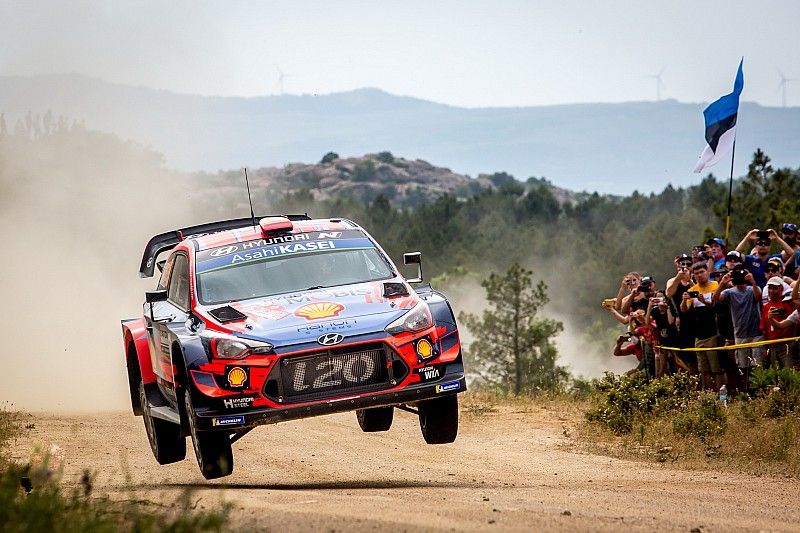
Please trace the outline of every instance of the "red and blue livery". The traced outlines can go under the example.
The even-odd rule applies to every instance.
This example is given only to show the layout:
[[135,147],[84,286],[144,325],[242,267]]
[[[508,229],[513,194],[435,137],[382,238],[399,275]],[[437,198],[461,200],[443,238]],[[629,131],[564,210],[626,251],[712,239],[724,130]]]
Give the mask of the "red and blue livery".
[[418,414],[423,437],[429,445],[454,442],[458,428],[458,394],[467,390],[455,316],[445,296],[422,283],[421,255],[417,252],[405,254],[404,261],[417,267],[417,278],[406,280],[379,245],[360,225],[345,219],[311,219],[304,214],[222,221],[155,235],[147,244],[140,268],[141,277],[153,277],[157,267],[161,274],[156,289],[146,293],[142,318],[121,321],[133,412],[142,416],[153,454],[160,465],[180,461],[186,457],[186,438],[190,436],[200,470],[208,480],[228,475],[234,470],[231,444],[259,425],[344,411],[354,411],[363,432],[388,431],[396,407]]

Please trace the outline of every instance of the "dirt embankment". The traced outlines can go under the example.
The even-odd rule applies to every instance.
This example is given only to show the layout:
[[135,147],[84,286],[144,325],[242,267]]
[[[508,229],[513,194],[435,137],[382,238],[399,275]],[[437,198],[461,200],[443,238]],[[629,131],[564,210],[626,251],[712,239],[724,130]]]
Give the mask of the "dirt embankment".
[[76,482],[84,468],[96,471],[96,490],[119,498],[136,497],[160,503],[173,501],[182,491],[190,490],[198,507],[213,507],[223,501],[232,502],[231,524],[234,529],[283,531],[462,530],[624,530],[662,531],[796,530],[800,519],[800,485],[799,481],[710,471],[685,471],[666,465],[636,463],[572,451],[564,434],[569,434],[574,417],[535,405],[525,408],[505,407],[481,414],[475,407],[463,409],[460,436],[453,445],[429,446],[423,443],[415,415],[397,411],[394,425],[388,433],[362,434],[352,413],[257,428],[234,445],[236,466],[233,476],[212,483],[203,480],[191,455],[181,463],[158,467],[150,452],[141,419],[123,412],[85,416],[34,416],[35,427],[17,440],[12,453],[23,460],[35,445],[59,447],[67,482]]

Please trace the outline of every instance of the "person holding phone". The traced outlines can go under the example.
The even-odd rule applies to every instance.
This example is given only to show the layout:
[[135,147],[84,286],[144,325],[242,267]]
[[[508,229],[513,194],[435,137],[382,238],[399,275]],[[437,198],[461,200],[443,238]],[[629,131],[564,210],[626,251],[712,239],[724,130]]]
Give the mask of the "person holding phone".
[[[760,327],[760,311],[761,289],[756,283],[754,276],[741,265],[723,276],[714,294],[714,299],[719,302],[727,303],[730,309],[734,328],[734,340],[736,345],[758,342],[763,340]],[[739,384],[742,391],[749,391],[749,375],[752,368],[763,364],[763,348],[759,346],[735,349],[735,356],[736,364],[743,378]]]
[[750,240],[755,240],[755,246],[750,254],[744,257],[744,266],[751,272],[752,272],[758,286],[763,287],[766,285],[767,277],[765,272],[767,263],[770,258],[775,257],[781,258],[780,254],[774,254],[770,255],[771,246],[773,241],[777,242],[786,253],[790,255],[794,254],[794,249],[790,246],[772,229],[765,230],[753,229],[745,235],[736,248],[737,252],[744,253]]
[[[713,296],[718,286],[718,282],[709,280],[709,271],[707,262],[697,262],[692,267],[692,273],[696,282],[689,290],[682,295],[680,309],[690,323],[695,337],[694,347],[699,348],[710,348],[717,347],[719,338]],[[710,390],[718,390],[724,382],[722,369],[718,352],[714,350],[697,351],[697,360],[703,388]]]
[[[769,299],[762,309],[761,324],[761,329],[765,338],[771,340],[793,337],[796,331],[795,323],[788,318],[795,313],[795,306],[791,300],[791,292],[786,292],[778,277],[773,277],[768,280],[766,287]],[[767,347],[766,359],[771,364],[775,362],[786,368],[798,368],[794,346],[789,344],[774,344]]]

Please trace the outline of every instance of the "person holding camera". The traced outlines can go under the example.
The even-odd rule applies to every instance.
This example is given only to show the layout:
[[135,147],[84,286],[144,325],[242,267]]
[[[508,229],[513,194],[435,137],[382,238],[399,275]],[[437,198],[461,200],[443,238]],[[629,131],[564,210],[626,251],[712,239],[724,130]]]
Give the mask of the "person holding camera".
[[[683,296],[694,284],[691,273],[693,263],[690,255],[684,253],[675,257],[674,261],[677,271],[676,275],[667,281],[665,289],[665,295],[670,301],[675,317],[675,325],[678,331],[677,342],[674,346],[680,348],[689,348],[694,346],[695,339],[690,318],[680,311],[680,307]],[[678,367],[684,369],[694,376],[698,373],[696,352],[688,351],[675,352],[675,361]]]
[[[794,336],[794,325],[791,321],[787,323],[788,327],[779,327],[775,324],[782,322],[795,311],[795,307],[791,300],[791,296],[784,291],[783,284],[778,277],[772,277],[767,281],[766,292],[769,298],[762,308],[761,319],[761,330],[766,340],[775,340]],[[795,368],[794,347],[787,344],[771,344],[766,348],[765,360],[771,364],[776,362],[785,368]]]
[[[718,333],[714,303],[714,295],[719,283],[709,280],[709,269],[707,261],[696,262],[692,267],[692,273],[696,282],[689,290],[682,295],[680,310],[690,324],[695,337],[694,347],[699,348],[712,348],[718,346]],[[714,350],[701,350],[697,353],[698,367],[700,372],[702,385],[705,389],[717,391],[724,382],[718,351]]]
[[630,294],[622,300],[621,311],[623,314],[638,310],[645,311],[648,305],[649,299],[654,296],[656,288],[653,278],[649,276],[645,276],[641,278],[637,287],[633,288]]
[[791,291],[791,286],[785,280],[782,275],[784,265],[779,257],[771,257],[768,261],[765,268],[765,274],[767,281],[764,287],[762,287],[762,298],[761,302],[762,306],[766,304],[769,299],[769,292],[766,290],[767,286],[771,280],[775,279],[779,280],[784,292]]
[[670,302],[663,291],[658,291],[655,297],[651,297],[645,316],[645,322],[651,324],[654,330],[656,343],[653,347],[655,364],[655,377],[659,378],[671,372],[670,365],[674,351],[662,350],[661,346],[674,347],[678,345],[678,331],[676,325],[676,319],[670,306]]
[[[757,342],[763,339],[760,328],[761,319],[760,314],[761,288],[757,285],[754,274],[743,267],[738,267],[724,275],[714,294],[715,301],[727,302],[731,311],[733,321],[735,341],[736,345]],[[749,387],[749,374],[752,367],[761,366],[763,362],[763,347],[758,346],[735,349],[735,355],[736,363],[743,376],[740,390],[747,391]]]
[[780,258],[780,254],[776,254],[770,255],[772,241],[776,241],[786,253],[790,255],[794,254],[794,249],[787,244],[773,229],[763,230],[753,229],[742,239],[735,249],[742,254],[745,250],[749,241],[755,240],[755,245],[751,254],[744,256],[744,265],[753,275],[758,286],[763,288],[766,284],[767,279],[765,271],[767,262],[771,257],[776,257]]
[[639,273],[635,272],[630,272],[622,278],[614,306],[613,307],[618,311],[622,311],[623,302],[630,297],[636,287],[638,287],[641,277]]
[[781,234],[784,241],[794,250],[794,254],[787,254],[785,250],[780,253],[785,267],[783,275],[793,279],[797,279],[797,262],[800,252],[800,243],[797,224],[792,223],[783,223],[781,229]]

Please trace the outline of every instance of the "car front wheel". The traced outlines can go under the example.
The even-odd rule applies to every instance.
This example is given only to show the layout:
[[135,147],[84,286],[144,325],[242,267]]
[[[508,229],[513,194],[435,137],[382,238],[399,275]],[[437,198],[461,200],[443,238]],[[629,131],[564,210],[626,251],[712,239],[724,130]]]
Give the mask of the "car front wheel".
[[456,438],[458,431],[458,402],[456,394],[444,397],[421,401],[418,405],[420,427],[425,441],[429,444],[441,444],[452,443]]
[[359,425],[364,432],[377,432],[388,431],[392,425],[394,408],[390,406],[388,407],[381,407],[366,409],[361,409],[356,411],[357,418]]
[[196,426],[194,410],[192,405],[190,392],[187,390],[184,394],[184,400],[185,410],[195,453],[200,470],[205,479],[214,479],[230,475],[233,470],[233,455],[229,435],[225,432],[199,431]]

